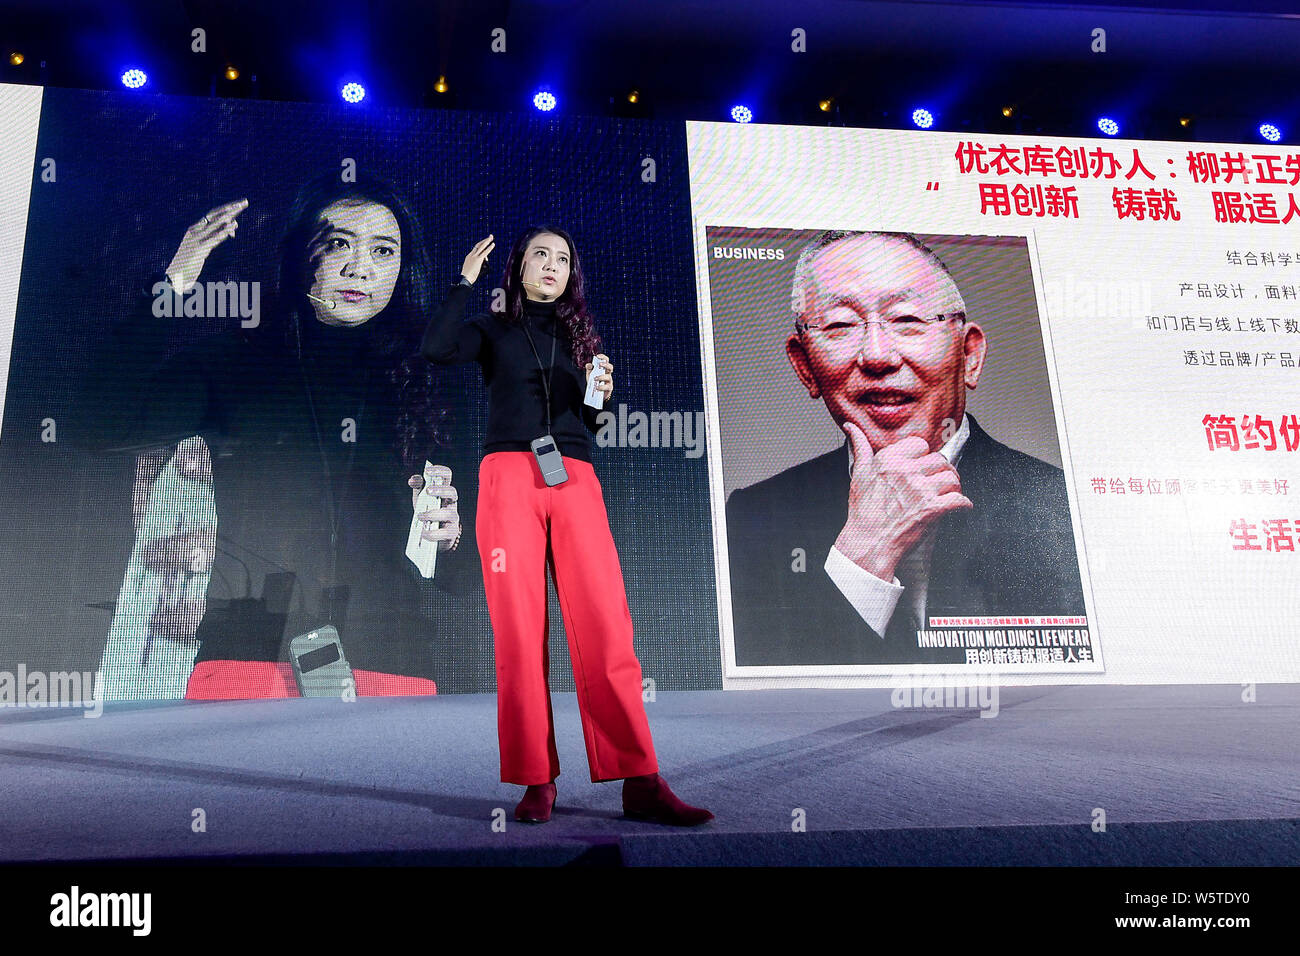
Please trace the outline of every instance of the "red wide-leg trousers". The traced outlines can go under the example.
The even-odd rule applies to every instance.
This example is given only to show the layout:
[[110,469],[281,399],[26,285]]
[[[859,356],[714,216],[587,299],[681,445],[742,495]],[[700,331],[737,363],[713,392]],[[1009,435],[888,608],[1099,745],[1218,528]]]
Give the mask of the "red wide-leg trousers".
[[532,452],[498,452],[485,455],[480,467],[476,527],[486,595],[494,637],[502,782],[528,785],[553,781],[559,772],[549,688],[546,568],[550,559],[570,651],[591,779],[597,782],[657,773],[657,763],[642,697],[642,672],[633,647],[633,630],[622,574],[598,480],[590,463],[564,456],[568,481],[548,488]]

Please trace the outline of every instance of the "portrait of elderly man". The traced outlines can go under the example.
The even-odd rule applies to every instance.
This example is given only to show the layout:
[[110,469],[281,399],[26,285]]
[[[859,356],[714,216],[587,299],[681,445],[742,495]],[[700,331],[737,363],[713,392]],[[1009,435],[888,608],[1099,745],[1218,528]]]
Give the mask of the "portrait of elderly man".
[[917,633],[931,616],[1082,615],[1085,611],[1063,471],[992,439],[966,410],[967,392],[977,387],[990,343],[947,268],[934,252],[910,234],[834,231],[821,234],[799,255],[792,293],[795,324],[786,342],[787,359],[810,397],[821,402],[846,439],[840,447],[731,494],[726,511],[737,665],[895,664],[964,662],[963,649],[918,647]]

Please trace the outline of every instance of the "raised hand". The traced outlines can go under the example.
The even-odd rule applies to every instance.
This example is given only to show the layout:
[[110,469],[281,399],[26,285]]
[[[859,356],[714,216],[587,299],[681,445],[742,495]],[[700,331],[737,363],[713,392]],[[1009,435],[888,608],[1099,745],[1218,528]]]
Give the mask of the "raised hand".
[[199,221],[189,227],[166,271],[173,289],[180,294],[187,292],[197,281],[208,256],[217,245],[235,235],[238,225],[237,216],[248,207],[248,199],[241,199],[213,208]]
[[490,235],[476,243],[464,260],[461,273],[471,283],[475,282],[485,261],[495,246],[494,237]]

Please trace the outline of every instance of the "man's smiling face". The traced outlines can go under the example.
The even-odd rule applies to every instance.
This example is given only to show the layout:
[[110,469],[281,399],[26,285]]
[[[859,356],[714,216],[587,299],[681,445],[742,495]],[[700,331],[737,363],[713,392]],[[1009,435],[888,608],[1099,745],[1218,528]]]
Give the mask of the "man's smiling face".
[[862,234],[838,240],[816,253],[808,265],[801,316],[807,326],[789,337],[786,348],[790,361],[812,397],[821,397],[838,426],[849,420],[862,430],[876,451],[912,434],[922,437],[936,452],[953,433],[965,410],[965,390],[976,386],[985,356],[986,342],[980,326],[964,321],[965,303],[950,276],[923,252],[898,238]]

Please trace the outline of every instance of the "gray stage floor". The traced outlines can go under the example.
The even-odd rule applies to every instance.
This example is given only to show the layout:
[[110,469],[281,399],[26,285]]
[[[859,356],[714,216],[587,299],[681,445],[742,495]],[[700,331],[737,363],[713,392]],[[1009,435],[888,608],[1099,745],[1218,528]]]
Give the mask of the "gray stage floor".
[[[894,709],[888,691],[663,692],[647,706],[664,776],[684,799],[712,808],[716,822],[689,832],[620,819],[620,785],[589,782],[575,697],[554,694],[561,772],[556,816],[544,827],[516,824],[511,813],[522,789],[498,782],[494,696],[108,705],[99,719],[85,719],[80,710],[0,709],[0,859],[10,861],[329,855],[319,861],[410,863],[1173,863],[1300,863],[1300,686],[1260,685],[1255,703],[1242,703],[1240,686],[1004,688],[997,718],[980,718],[974,710]],[[1106,811],[1106,833],[1092,830],[1095,808]],[[491,828],[495,809],[505,810],[506,832]],[[196,808],[206,815],[206,833],[191,829]],[[803,810],[807,833],[792,831],[795,810]]]

